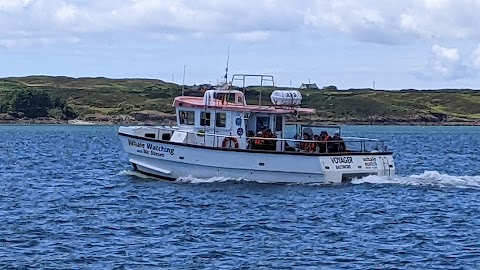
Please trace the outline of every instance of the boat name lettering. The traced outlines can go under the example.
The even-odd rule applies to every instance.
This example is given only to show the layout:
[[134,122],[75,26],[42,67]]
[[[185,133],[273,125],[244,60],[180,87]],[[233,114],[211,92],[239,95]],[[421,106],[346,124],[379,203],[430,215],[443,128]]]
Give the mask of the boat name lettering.
[[151,144],[153,143],[147,143],[147,149],[152,150],[151,153],[154,151],[169,153],[170,155],[174,155],[174,149],[172,148],[166,147],[162,145],[162,146]]
[[332,157],[330,158],[332,162],[333,163],[337,164],[344,163],[353,163],[353,161],[352,157]]
[[149,154],[153,156],[164,157],[164,154],[162,153],[157,152],[152,150],[151,149]]
[[128,139],[128,143],[130,147],[131,146],[139,148],[145,148],[145,144],[143,142],[139,142],[134,140]]
[[377,166],[377,164],[376,157],[365,157],[364,159],[363,157],[364,164],[368,170],[369,167],[370,168],[376,168]]
[[336,165],[336,169],[351,169],[351,165]]

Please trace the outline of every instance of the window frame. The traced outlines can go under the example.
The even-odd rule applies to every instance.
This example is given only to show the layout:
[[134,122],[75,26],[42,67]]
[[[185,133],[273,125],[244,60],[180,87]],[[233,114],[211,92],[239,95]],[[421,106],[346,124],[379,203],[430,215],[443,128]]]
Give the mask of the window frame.
[[[212,121],[211,117],[212,113],[211,112],[207,112],[201,111],[200,114],[200,119],[199,117],[200,123],[199,121],[199,126],[204,127],[211,127]],[[203,124],[202,122],[203,120]],[[208,122],[208,126],[207,124]],[[203,116],[205,117],[202,117]]]
[[[228,117],[227,112],[215,112],[215,126],[216,128],[227,129],[228,127]],[[222,118],[218,116],[223,114],[224,116],[224,124],[223,126],[219,126],[218,124],[219,119],[221,119]]]
[[[179,115],[179,124],[184,125],[192,126],[195,125],[195,111],[189,110],[180,110],[178,111]],[[182,117],[182,113],[185,113],[185,118]],[[190,119],[190,116],[194,118],[192,119]],[[182,121],[183,118],[186,121]]]

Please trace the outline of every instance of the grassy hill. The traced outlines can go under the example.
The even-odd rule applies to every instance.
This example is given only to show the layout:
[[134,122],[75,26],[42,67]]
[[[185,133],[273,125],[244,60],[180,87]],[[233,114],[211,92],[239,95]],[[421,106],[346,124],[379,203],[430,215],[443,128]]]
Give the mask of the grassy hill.
[[[303,106],[317,108],[318,115],[317,119],[346,122],[353,121],[362,122],[386,122],[391,121],[400,122],[421,121],[428,122],[451,121],[475,121],[480,120],[480,91],[461,89],[428,90],[420,91],[414,90],[388,91],[365,89],[334,90],[302,90],[303,100]],[[55,77],[47,76],[31,76],[18,78],[6,78],[0,79],[0,102],[7,98],[8,94],[19,89],[30,88],[46,90],[50,95],[63,98],[78,114],[80,118],[93,114],[112,116],[121,115],[127,115],[133,112],[147,110],[173,114],[173,109],[171,105],[174,97],[181,94],[182,87],[175,84],[153,79],[123,79]],[[252,87],[247,90],[247,101],[251,104],[257,104],[261,94],[263,105],[270,104],[270,94],[274,89],[270,87]],[[200,95],[199,91],[186,86],[185,95]]]

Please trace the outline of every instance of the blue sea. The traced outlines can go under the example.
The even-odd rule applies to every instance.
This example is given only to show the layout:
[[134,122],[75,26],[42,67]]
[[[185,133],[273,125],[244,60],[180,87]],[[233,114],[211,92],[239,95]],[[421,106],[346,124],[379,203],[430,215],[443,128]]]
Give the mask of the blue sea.
[[395,153],[397,176],[393,178],[368,177],[341,186],[264,184],[218,178],[206,179],[187,179],[180,182],[164,182],[132,173],[128,159],[122,151],[117,135],[117,127],[107,126],[0,126],[0,269],[480,269],[480,127],[346,126],[343,135],[384,139]]

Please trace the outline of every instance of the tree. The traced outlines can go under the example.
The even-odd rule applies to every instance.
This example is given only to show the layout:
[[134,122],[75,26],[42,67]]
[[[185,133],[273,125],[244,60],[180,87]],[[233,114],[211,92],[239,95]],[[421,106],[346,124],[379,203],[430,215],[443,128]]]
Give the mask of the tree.
[[48,110],[54,107],[52,100],[48,94],[48,93],[43,90],[27,89],[22,89],[15,92],[11,101],[11,106],[13,110],[19,112],[23,113],[27,117],[31,118],[40,117],[48,117]]

